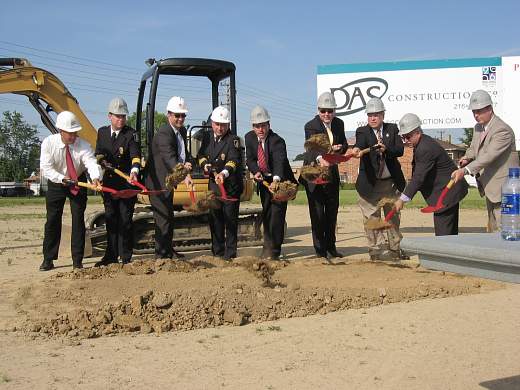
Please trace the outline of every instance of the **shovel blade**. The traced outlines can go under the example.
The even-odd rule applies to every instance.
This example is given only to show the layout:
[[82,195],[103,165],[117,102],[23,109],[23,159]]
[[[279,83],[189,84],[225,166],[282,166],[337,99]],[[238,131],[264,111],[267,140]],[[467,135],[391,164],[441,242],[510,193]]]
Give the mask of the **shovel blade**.
[[126,189],[124,190],[120,190],[113,194],[113,197],[116,198],[124,199],[133,197],[142,192],[141,190]]
[[423,213],[432,213],[438,210],[443,207],[433,206],[429,206],[422,208],[420,211]]
[[350,156],[348,157],[344,155],[340,154],[326,154],[322,156],[325,160],[331,164],[337,164],[339,163],[348,161],[350,158]]

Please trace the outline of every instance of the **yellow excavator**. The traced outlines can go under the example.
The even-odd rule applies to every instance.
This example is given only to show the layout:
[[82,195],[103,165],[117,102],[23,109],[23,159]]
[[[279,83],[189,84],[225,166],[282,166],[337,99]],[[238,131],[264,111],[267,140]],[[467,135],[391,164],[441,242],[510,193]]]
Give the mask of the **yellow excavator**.
[[[171,76],[176,77],[182,76],[203,77],[211,82],[211,104],[207,104],[209,113],[223,101],[230,108],[231,114],[230,132],[237,135],[235,73],[236,68],[233,63],[219,60],[196,58],[169,58],[160,60],[150,59],[146,61],[148,67],[141,79],[136,111],[135,137],[141,148],[144,166],[151,147],[151,141],[155,132],[154,123],[155,108],[159,83]],[[82,126],[79,136],[87,141],[95,148],[97,131],[81,109],[77,100],[57,77],[44,69],[33,67],[27,59],[19,58],[0,58],[0,93],[12,93],[26,96],[39,114],[43,123],[51,133],[57,133],[54,123],[53,115],[66,110],[73,112],[78,118]],[[210,248],[210,235],[207,212],[192,212],[184,210],[182,206],[190,203],[189,190],[182,185],[174,193],[175,216],[174,245],[178,250],[196,250]],[[143,205],[136,207],[134,216],[135,253],[153,253],[154,241],[154,221],[147,197],[139,195],[139,201]],[[254,246],[262,243],[261,215],[261,207],[241,207],[239,221],[239,246]],[[87,236],[93,249],[102,250],[106,243],[105,220],[104,212],[100,211],[86,217]],[[207,122],[202,121],[201,125],[188,126],[188,151],[194,158],[197,154],[204,132],[212,131]],[[195,184],[195,195],[202,194],[208,190],[208,180],[199,169],[195,169],[192,173]],[[244,190],[241,197],[242,202],[252,199],[254,184],[248,171],[244,168]]]

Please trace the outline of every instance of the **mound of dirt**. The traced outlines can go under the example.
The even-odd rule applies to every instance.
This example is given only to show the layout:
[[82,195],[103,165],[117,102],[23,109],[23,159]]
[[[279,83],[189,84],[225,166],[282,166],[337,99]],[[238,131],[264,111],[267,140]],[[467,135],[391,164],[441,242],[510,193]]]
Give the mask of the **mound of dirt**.
[[295,263],[261,260],[251,257],[227,263],[207,256],[189,262],[169,261],[137,261],[130,264],[88,269],[73,273],[60,273],[41,282],[29,285],[19,290],[16,305],[22,320],[10,329],[47,337],[63,336],[89,338],[125,332],[159,333],[171,331],[231,325],[235,326],[283,318],[322,314],[345,309],[366,307],[394,302],[475,293],[482,289],[482,282],[494,289],[496,284],[476,279],[443,274],[397,264],[386,265],[365,262],[339,263],[332,266],[313,261]]

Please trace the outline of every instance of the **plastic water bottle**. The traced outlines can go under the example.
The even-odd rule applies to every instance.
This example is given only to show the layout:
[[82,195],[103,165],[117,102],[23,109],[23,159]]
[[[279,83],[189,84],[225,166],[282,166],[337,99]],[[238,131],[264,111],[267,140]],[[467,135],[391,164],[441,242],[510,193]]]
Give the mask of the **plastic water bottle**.
[[509,168],[509,177],[503,185],[502,190],[501,217],[501,235],[504,240],[513,241],[520,241],[520,168],[516,167],[514,168]]

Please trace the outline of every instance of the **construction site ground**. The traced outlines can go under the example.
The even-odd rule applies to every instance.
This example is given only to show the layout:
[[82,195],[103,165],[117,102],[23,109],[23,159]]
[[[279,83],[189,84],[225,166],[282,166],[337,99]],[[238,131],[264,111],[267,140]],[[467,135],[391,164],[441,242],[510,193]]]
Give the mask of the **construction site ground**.
[[[153,389],[316,389],[514,389],[520,388],[520,309],[520,286],[422,269],[416,257],[402,263],[369,261],[360,213],[356,207],[341,207],[338,217],[337,245],[346,257],[327,262],[314,257],[307,206],[290,205],[287,213],[288,235],[283,249],[284,261],[260,261],[260,248],[239,248],[239,258],[230,263],[213,258],[208,251],[187,253],[187,262],[155,261],[146,255],[136,256],[133,264],[99,269],[91,268],[100,256],[84,260],[85,270],[73,273],[66,248],[52,272],[39,272],[45,213],[44,205],[0,207],[0,389]],[[401,216],[403,235],[433,235],[432,216],[420,213],[418,209],[406,209]],[[463,210],[460,217],[461,232],[482,232],[486,222],[485,210]],[[103,206],[94,203],[88,207],[88,213]],[[68,210],[64,217],[65,224],[71,220]]]

